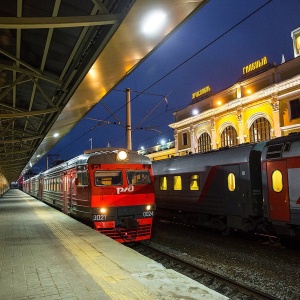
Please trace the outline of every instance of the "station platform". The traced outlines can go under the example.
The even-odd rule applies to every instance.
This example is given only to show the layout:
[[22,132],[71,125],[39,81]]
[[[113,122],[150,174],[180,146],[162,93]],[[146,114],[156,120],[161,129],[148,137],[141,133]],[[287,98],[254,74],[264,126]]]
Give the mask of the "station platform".
[[221,299],[228,299],[228,298],[178,273],[171,269],[167,269],[160,264],[115,241],[17,189],[11,189],[0,198],[0,299],[22,299],[97,299],[101,300],[112,299]]

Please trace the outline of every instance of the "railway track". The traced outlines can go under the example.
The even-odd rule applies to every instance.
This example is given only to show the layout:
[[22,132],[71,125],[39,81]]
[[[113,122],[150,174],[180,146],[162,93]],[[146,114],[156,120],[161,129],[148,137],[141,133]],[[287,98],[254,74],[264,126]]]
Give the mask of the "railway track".
[[152,243],[140,243],[132,246],[134,250],[160,263],[166,267],[176,271],[222,294],[233,300],[250,300],[254,299],[261,300],[278,300],[278,298],[242,284],[234,280],[227,278],[212,271],[204,269],[200,266],[188,260],[178,256],[165,249],[159,245]]

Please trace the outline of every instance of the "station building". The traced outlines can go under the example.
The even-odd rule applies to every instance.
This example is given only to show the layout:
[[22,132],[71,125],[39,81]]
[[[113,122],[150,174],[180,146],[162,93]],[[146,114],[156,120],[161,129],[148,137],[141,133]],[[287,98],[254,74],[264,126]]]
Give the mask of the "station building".
[[217,93],[213,94],[210,86],[202,87],[192,94],[192,103],[185,108],[174,113],[175,122],[169,125],[174,131],[174,141],[139,151],[154,160],[163,159],[173,156],[180,156],[192,153],[204,152],[224,147],[229,147],[244,143],[261,141],[287,135],[300,130],[300,27],[291,33],[294,47],[294,59],[285,62],[283,57],[281,65],[277,65],[269,62],[266,56],[241,67],[242,74],[240,80],[230,87]]

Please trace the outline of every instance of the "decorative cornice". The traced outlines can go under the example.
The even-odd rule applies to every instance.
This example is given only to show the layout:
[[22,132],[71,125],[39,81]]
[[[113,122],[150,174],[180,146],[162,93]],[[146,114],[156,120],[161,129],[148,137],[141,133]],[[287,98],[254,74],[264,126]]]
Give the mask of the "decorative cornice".
[[[185,119],[178,122],[173,123],[169,124],[169,127],[174,129],[179,128],[183,126],[189,126],[189,124],[202,121],[205,119],[215,117],[213,116],[229,111],[227,110],[232,110],[240,106],[244,106],[251,103],[259,100],[260,99],[269,97],[289,89],[299,86],[300,91],[300,74],[291,79],[278,83],[274,84],[271,86],[263,89],[251,95],[241,98],[233,100],[225,104],[221,107],[210,109],[196,116],[190,117]],[[278,100],[282,99],[286,95],[278,95]]]
[[295,125],[283,126],[285,127],[281,127],[280,126],[281,130],[286,131],[287,130],[300,129],[300,124],[293,124]]

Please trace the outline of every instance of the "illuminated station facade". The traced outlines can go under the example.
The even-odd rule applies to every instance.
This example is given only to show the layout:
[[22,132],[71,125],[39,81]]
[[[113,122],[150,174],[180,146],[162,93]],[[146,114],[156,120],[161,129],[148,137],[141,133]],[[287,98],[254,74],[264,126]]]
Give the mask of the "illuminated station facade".
[[213,94],[210,86],[204,86],[192,94],[191,104],[185,108],[174,113],[175,122],[169,125],[174,131],[174,141],[139,151],[154,160],[163,159],[173,156],[180,156],[192,153],[205,152],[223,147],[229,147],[248,142],[257,142],[287,135],[293,132],[300,132],[300,27],[291,33],[293,41],[294,53],[294,59],[286,62],[283,60],[279,66],[269,63],[267,57],[263,57],[254,62],[242,67],[242,75],[239,81],[232,86],[220,92]]

